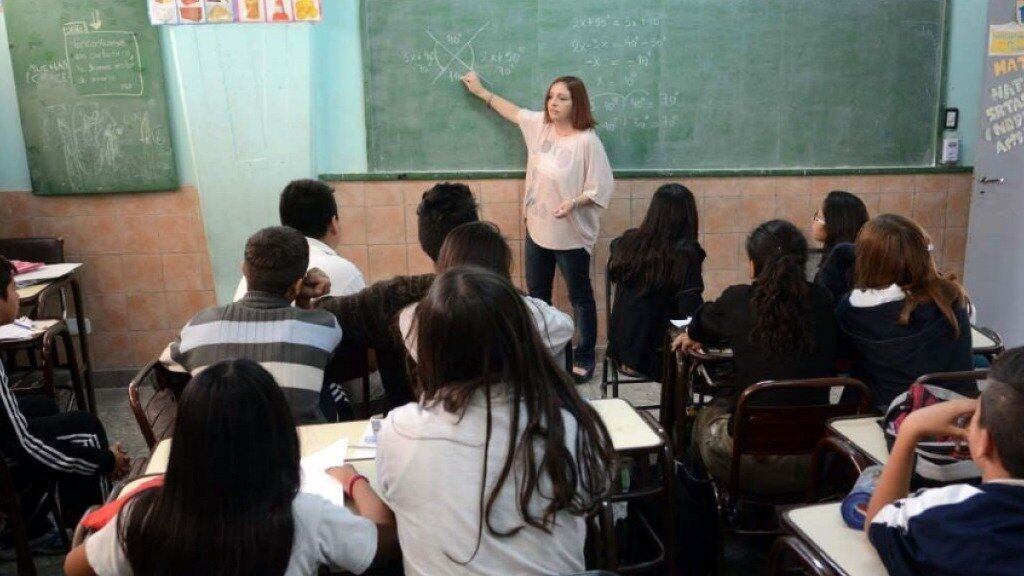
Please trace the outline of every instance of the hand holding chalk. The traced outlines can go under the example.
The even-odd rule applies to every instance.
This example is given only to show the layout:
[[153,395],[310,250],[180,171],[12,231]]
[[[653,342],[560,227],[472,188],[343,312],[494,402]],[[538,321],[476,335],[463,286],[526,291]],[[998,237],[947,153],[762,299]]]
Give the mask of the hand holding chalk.
[[461,77],[460,79],[468,91],[475,95],[480,96],[484,90],[483,86],[478,75],[475,71],[471,70]]

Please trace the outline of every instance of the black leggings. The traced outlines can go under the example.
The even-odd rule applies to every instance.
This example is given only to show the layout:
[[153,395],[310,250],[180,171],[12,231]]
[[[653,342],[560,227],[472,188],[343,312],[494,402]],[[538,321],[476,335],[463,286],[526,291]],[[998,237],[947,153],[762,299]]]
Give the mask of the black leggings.
[[[16,487],[22,494],[21,500],[24,517],[29,524],[29,537],[41,535],[50,529],[45,513],[50,509],[45,509],[34,518],[30,517],[37,507],[43,493],[32,482],[42,477],[57,481],[58,497],[67,527],[73,529],[89,506],[102,503],[109,492],[109,483],[105,474],[89,476],[58,472],[40,464],[25,456],[20,456],[11,470]],[[81,411],[60,413],[54,399],[41,395],[31,395],[18,397],[18,404],[27,421],[28,427],[32,434],[45,443],[73,453],[80,447],[108,449],[108,440],[102,424],[93,414]]]

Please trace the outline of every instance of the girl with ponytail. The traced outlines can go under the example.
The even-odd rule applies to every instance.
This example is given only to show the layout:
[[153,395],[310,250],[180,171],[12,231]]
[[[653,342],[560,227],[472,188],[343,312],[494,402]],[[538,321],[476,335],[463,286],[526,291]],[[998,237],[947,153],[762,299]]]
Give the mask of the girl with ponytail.
[[[807,281],[805,271],[808,248],[803,234],[791,222],[772,220],[757,227],[748,237],[745,245],[752,282],[728,287],[716,301],[707,303],[700,308],[688,330],[673,343],[674,348],[698,349],[703,345],[730,345],[733,351],[736,370],[737,396],[747,387],[762,381],[825,377],[834,375],[837,335],[832,297],[827,289]],[[728,425],[733,406],[729,400],[719,400],[698,413],[693,438],[710,473],[721,479],[728,479],[732,446]],[[805,481],[810,461],[803,457],[778,457],[744,462],[740,481],[744,489],[766,494],[791,492],[800,489]],[[797,405],[827,402],[826,394],[777,393],[769,402],[773,405]]]

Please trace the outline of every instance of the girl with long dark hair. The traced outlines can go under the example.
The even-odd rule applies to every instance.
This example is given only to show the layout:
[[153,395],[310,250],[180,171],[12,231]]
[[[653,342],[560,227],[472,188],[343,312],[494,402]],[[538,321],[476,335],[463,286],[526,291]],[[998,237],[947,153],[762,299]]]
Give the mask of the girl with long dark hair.
[[588,381],[594,372],[597,335],[597,312],[590,276],[590,262],[599,233],[601,212],[608,207],[614,185],[612,170],[601,140],[594,129],[596,125],[586,87],[580,78],[570,76],[556,77],[546,92],[543,111],[526,110],[485,88],[472,70],[461,78],[468,91],[481,99],[501,116],[519,127],[523,135],[528,154],[523,205],[526,228],[524,259],[526,280],[530,295],[550,303],[556,266],[564,277],[580,334],[574,353],[574,375],[578,381]]
[[585,519],[610,487],[613,453],[609,435],[593,409],[579,396],[571,380],[546,351],[523,298],[506,278],[481,268],[457,267],[440,274],[416,310],[418,402],[391,410],[378,435],[377,472],[383,496],[396,515],[406,575],[489,574],[563,574],[584,570]]
[[142,491],[131,498],[116,517],[67,556],[65,570],[69,576],[116,575],[174,576],[191,575],[246,576],[294,576],[315,574],[320,566],[330,566],[357,573],[365,571],[375,559],[396,555],[397,549],[393,515],[350,466],[327,471],[338,480],[339,492],[348,484],[359,516],[312,494],[300,493],[299,441],[288,403],[272,376],[258,364],[248,360],[220,361],[196,376],[186,387],[181,398],[167,470],[162,487]]
[[[459,266],[477,266],[496,273],[510,281],[513,257],[511,248],[494,223],[481,221],[463,224],[452,230],[446,237],[440,249],[435,268],[438,274]],[[573,336],[574,328],[572,318],[557,308],[537,298],[529,296],[522,296],[548,351],[561,365],[565,365],[565,352]],[[399,318],[399,327],[409,353],[415,361],[417,355],[416,333],[414,321],[417,304],[412,304],[401,311]]]
[[860,230],[869,219],[868,211],[862,200],[853,194],[843,191],[832,191],[826,197],[820,210],[815,214],[812,229],[812,238],[822,244],[822,258],[815,273],[814,282],[828,289],[836,300],[852,289],[852,280],[855,258],[854,243]]
[[703,301],[702,263],[707,255],[698,242],[698,216],[696,202],[691,191],[681,184],[665,184],[656,191],[641,226],[630,230],[611,242],[607,274],[615,289],[608,333],[608,355],[618,361],[626,374],[638,372],[653,378],[660,378],[663,339],[672,319],[691,318]]
[[[867,223],[857,239],[854,290],[838,302],[836,314],[844,346],[853,359],[853,375],[873,388],[875,403],[882,409],[920,376],[927,373],[965,371],[973,368],[968,294],[958,282],[939,273],[928,249],[928,237],[918,224],[900,215],[884,214]],[[973,380],[960,384],[943,385],[965,393],[977,392]]]
[[[703,345],[728,344],[733,350],[736,370],[737,396],[747,387],[762,381],[825,377],[834,375],[837,340],[833,301],[827,290],[806,280],[807,242],[800,230],[787,221],[773,220],[762,224],[747,237],[746,246],[752,283],[728,287],[716,301],[704,304],[685,333],[673,343],[673,348],[699,348]],[[718,401],[700,411],[694,429],[694,440],[710,472],[718,478],[728,479],[731,464],[732,440],[727,429],[733,406],[727,401]],[[801,456],[744,461],[740,482],[747,489],[762,493],[786,493],[800,488],[806,480],[809,461]],[[770,400],[772,405],[801,405],[827,402],[827,391],[820,394],[777,392]]]

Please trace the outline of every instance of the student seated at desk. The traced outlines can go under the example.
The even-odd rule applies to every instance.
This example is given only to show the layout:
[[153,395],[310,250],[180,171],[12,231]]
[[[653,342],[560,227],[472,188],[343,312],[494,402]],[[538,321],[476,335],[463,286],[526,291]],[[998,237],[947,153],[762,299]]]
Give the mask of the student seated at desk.
[[461,574],[567,574],[584,570],[585,518],[611,486],[612,442],[594,410],[580,398],[571,379],[547,352],[523,297],[506,278],[478,267],[457,267],[440,275],[416,310],[419,401],[390,411],[378,435],[377,472],[382,495],[396,515],[406,576],[437,576]]
[[698,240],[698,214],[695,200],[690,190],[679,184],[665,184],[656,191],[641,227],[629,230],[611,243],[607,274],[614,286],[614,297],[608,331],[608,354],[621,364],[622,371],[628,375],[639,373],[658,380],[661,376],[663,340],[672,320],[692,317],[703,301],[702,265],[706,255]]
[[220,359],[245,358],[259,362],[272,374],[284,392],[296,421],[301,424],[323,422],[324,418],[320,408],[320,396],[326,367],[343,335],[334,316],[324,311],[303,309],[291,305],[301,293],[309,255],[308,241],[298,231],[287,227],[269,227],[256,232],[246,243],[243,269],[249,290],[240,301],[224,306],[208,308],[195,315],[182,330],[178,340],[170,344],[159,359],[170,371],[198,374]]
[[[344,296],[358,292],[367,286],[362,273],[353,263],[338,254],[334,248],[341,240],[341,229],[339,221],[339,212],[333,189],[323,181],[302,179],[290,182],[281,193],[279,203],[280,225],[296,229],[304,235],[309,246],[308,269],[315,268],[323,272],[330,280],[330,296]],[[354,357],[367,357],[365,347],[354,349],[344,340],[327,368],[321,407],[329,420],[351,417],[350,399],[363,403],[361,379],[352,379],[345,381],[336,376],[351,373],[347,369]],[[370,396],[373,401],[384,395],[378,378],[371,378]],[[249,291],[244,275],[239,283],[233,300],[237,302]]]
[[[948,401],[913,412],[903,423],[868,507],[865,529],[891,576],[959,576],[963,575],[1016,576],[1024,573],[1024,405],[1024,347],[1005,352],[994,360],[989,373],[988,385],[978,400],[960,400]],[[914,468],[916,444],[935,438],[951,436],[966,441],[972,458],[982,472],[982,485],[958,484],[908,494]],[[971,419],[967,429],[963,429],[962,418]]]
[[[43,394],[17,395],[11,390],[4,366],[0,361],[0,444],[11,472],[15,490],[22,491],[31,483],[43,479],[56,480],[64,519],[68,522],[76,522],[88,507],[101,502],[109,489],[109,480],[118,480],[129,472],[129,459],[118,443],[110,447],[103,425],[93,414],[82,411],[60,413],[54,398]],[[65,545],[58,532],[68,527],[56,527],[50,520],[46,511],[35,510],[43,495],[34,489],[20,495],[28,532],[30,549],[36,554],[62,554]],[[12,323],[19,313],[19,301],[13,277],[15,269],[6,257],[0,256],[0,325]],[[14,558],[11,529],[8,521],[0,539],[0,558],[10,560]]]
[[[773,220],[760,225],[747,238],[746,247],[753,283],[728,287],[718,299],[701,307],[688,329],[673,342],[673,348],[700,349],[702,344],[728,343],[732,347],[736,369],[737,397],[747,387],[762,381],[828,377],[834,375],[837,338],[832,299],[827,290],[806,280],[807,242],[800,230],[787,221]],[[728,431],[734,400],[719,399],[698,413],[693,432],[694,443],[710,473],[721,480],[729,478],[733,440]],[[800,489],[805,485],[811,459],[801,456],[744,459],[740,482],[743,489],[766,494],[787,493]],[[767,401],[773,405],[801,405],[827,403],[827,389],[819,393],[795,392],[776,392]]]
[[349,489],[357,514],[316,495],[300,492],[300,448],[295,422],[280,387],[266,370],[251,360],[233,360],[214,363],[186,386],[181,399],[163,487],[142,490],[128,498],[113,519],[67,555],[64,566],[67,576],[176,576],[186,574],[230,576],[311,576],[323,565],[360,574],[373,564],[398,556],[394,517],[351,465],[327,470],[338,482],[337,491]]
[[[927,235],[915,222],[898,215],[886,214],[877,217],[866,224],[857,239],[854,290],[838,302],[836,313],[844,353],[852,358],[852,376],[868,384],[872,389],[877,407],[882,411],[917,378],[928,373],[972,370],[971,329],[968,314],[969,301],[965,289],[958,283],[939,274],[929,251]],[[959,385],[947,384],[943,386],[965,394],[977,391],[976,384],[972,381]]]
[[860,230],[869,219],[867,208],[861,199],[851,193],[843,191],[832,191],[826,197],[820,210],[815,214],[812,229],[813,239],[823,244],[822,257],[814,277],[814,282],[828,289],[836,301],[852,289],[853,273],[855,258],[854,243]]
[[[359,343],[374,350],[389,404],[393,407],[412,402],[414,397],[408,381],[405,348],[398,325],[398,316],[401,310],[422,298],[433,281],[434,273],[414,276],[399,276],[392,279],[378,282],[355,294],[337,297],[331,296],[320,298],[316,302],[316,307],[329,311],[336,316],[345,334],[346,344]],[[424,192],[417,211],[419,245],[432,261],[436,262],[442,243],[451,230],[463,223],[479,221],[477,205],[470,189],[465,184],[444,182],[436,185]],[[309,273],[307,280],[318,287],[314,295],[323,295],[330,279],[318,271]]]
[[[450,232],[442,245],[436,267],[439,274],[458,266],[476,266],[495,272],[511,282],[512,250],[496,226],[488,222],[474,222],[461,225]],[[565,366],[565,349],[575,333],[572,317],[538,298],[523,295],[523,299],[546,348],[560,366]],[[399,319],[400,329],[411,357],[416,360],[416,338],[414,321],[417,305],[413,304],[402,310]]]

